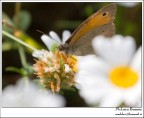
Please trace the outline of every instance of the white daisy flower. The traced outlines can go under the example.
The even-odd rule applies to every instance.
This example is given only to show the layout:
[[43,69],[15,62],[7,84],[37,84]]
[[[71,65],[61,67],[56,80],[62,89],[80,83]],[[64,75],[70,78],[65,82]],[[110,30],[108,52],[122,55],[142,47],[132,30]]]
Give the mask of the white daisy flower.
[[138,5],[140,3],[138,2],[119,2],[121,3],[116,3],[118,4],[125,7],[130,7],[128,8],[133,7],[134,7]]
[[50,50],[51,46],[55,43],[59,44],[57,45],[64,44],[70,36],[71,35],[70,31],[66,30],[64,30],[62,34],[62,39],[60,39],[60,38],[54,31],[50,31],[49,33],[49,37],[48,35],[42,35],[41,38],[44,43],[49,50]]
[[101,108],[102,107],[116,107],[120,105],[121,103],[125,103],[126,106],[136,106],[136,105],[139,101],[141,97],[141,46],[135,53],[136,47],[136,45],[133,38],[131,37],[123,37],[120,35],[115,35],[110,39],[100,36],[96,37],[93,41],[92,44],[95,51],[98,56],[94,55],[90,55],[82,58],[79,61],[79,70],[76,77],[79,84],[80,94],[85,100],[88,104],[95,104],[99,103]]
[[25,83],[24,79],[20,79],[16,84],[17,85],[10,85],[5,88],[4,89],[2,93],[2,106],[5,107],[61,107],[65,106],[65,101],[63,97],[59,95],[51,93],[50,91],[45,90],[41,90],[36,84],[31,81],[28,80],[28,83]]

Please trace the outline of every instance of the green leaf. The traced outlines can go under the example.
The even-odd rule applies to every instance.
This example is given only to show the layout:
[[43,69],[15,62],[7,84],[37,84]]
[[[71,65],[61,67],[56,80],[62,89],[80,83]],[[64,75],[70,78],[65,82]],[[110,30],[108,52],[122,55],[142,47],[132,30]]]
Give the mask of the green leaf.
[[88,18],[91,14],[93,14],[93,7],[92,9],[91,5],[87,5],[85,8],[85,13]]
[[59,29],[74,29],[78,27],[82,22],[83,21],[76,21],[62,20],[57,20],[59,21],[55,22],[54,27],[58,28]]
[[9,71],[19,73],[21,74],[21,70],[19,68],[13,67],[8,67],[7,66],[6,71]]
[[16,44],[15,46],[13,42],[13,44],[10,42],[3,42],[2,45],[2,51],[8,51],[14,49],[18,48],[17,47]]
[[21,11],[13,17],[13,20],[17,26],[17,28],[18,28],[24,31],[27,30],[30,25],[31,21],[31,16],[29,12],[25,11]]
[[53,54],[57,48],[58,50],[58,46],[60,46],[56,43],[55,43],[51,46],[50,50]]
[[2,25],[2,29],[10,33],[14,33],[13,32],[16,27],[14,23],[11,19],[6,13],[2,12],[2,23],[3,21]]
[[7,71],[15,72],[21,74],[23,76],[27,76],[28,75],[26,70],[23,68],[20,69],[15,67],[7,67],[6,70]]
[[[17,31],[16,33],[15,31],[15,36],[20,39],[22,40],[29,45],[37,49],[43,49],[43,46],[39,43],[33,38],[25,33],[26,32],[21,31]],[[32,52],[31,49],[27,48],[30,53]]]
[[126,32],[123,32],[127,35],[132,35],[134,32],[136,28],[134,27],[136,27],[135,24],[131,23],[133,22],[128,22],[124,31]]

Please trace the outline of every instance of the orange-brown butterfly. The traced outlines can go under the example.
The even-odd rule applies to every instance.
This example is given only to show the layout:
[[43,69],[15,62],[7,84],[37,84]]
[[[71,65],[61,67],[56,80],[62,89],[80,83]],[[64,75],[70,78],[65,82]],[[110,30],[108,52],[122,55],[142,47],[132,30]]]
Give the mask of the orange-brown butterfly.
[[116,4],[112,3],[102,8],[88,18],[76,29],[65,43],[65,44],[59,46],[59,49],[65,51],[69,54],[80,55],[93,54],[94,52],[91,45],[91,42],[94,37],[98,35],[111,36],[115,34],[115,26],[113,22],[114,22],[116,10]]

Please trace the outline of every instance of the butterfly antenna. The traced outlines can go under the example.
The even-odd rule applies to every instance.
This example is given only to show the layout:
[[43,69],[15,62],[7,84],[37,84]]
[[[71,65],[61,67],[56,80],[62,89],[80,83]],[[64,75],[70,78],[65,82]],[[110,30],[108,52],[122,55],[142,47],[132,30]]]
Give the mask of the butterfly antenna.
[[[43,32],[39,30],[35,30],[38,32],[49,37],[48,35]],[[58,41],[52,38],[54,40],[59,44],[60,44]]]

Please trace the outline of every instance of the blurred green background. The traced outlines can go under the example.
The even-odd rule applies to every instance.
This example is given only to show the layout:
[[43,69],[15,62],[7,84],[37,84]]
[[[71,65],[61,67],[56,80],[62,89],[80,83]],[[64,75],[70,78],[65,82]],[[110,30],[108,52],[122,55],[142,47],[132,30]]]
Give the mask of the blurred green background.
[[[19,3],[10,3],[2,2],[3,20],[3,24],[2,26],[4,30],[18,37],[30,45],[38,49],[46,48],[42,42],[40,38],[41,34],[35,30],[40,30],[46,33],[52,30],[56,32],[61,38],[62,31],[66,29],[72,32],[88,17],[96,11],[109,3],[91,3],[87,2],[83,3],[76,2],[76,3],[72,2],[66,3],[65,2],[61,3],[25,3],[27,2]],[[142,5],[143,4],[139,3],[135,6],[131,7],[127,7],[117,4],[117,9],[115,22],[116,28],[116,34],[129,35],[135,38],[138,48],[142,43]],[[3,88],[10,84],[13,84],[22,76],[16,72],[6,71],[6,68],[10,66],[21,68],[22,66],[20,58],[18,51],[18,44],[13,41],[7,37],[3,36],[2,45],[3,50],[2,53],[2,82]],[[86,105],[80,97],[77,92],[73,92],[65,91],[65,96],[67,99],[67,106],[84,106]],[[34,61],[30,50],[26,49],[26,57],[27,61],[31,66],[34,62]],[[29,76],[32,78],[35,78],[34,74]]]

